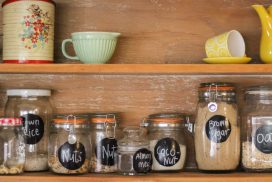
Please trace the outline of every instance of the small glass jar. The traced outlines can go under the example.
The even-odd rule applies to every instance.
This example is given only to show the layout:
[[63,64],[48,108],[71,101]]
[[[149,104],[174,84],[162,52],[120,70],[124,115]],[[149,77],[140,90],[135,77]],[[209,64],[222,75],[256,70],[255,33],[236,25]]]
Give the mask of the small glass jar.
[[127,175],[134,175],[145,174],[151,171],[152,167],[152,154],[150,150],[149,149],[149,140],[147,140],[144,130],[139,127],[128,127],[123,130],[125,134],[124,138],[118,141],[118,171],[120,174]]
[[23,169],[25,161],[25,147],[23,134],[22,125],[22,119],[20,118],[0,118],[0,175],[17,174],[23,173]]
[[271,172],[272,170],[272,115],[272,86],[256,86],[248,88],[245,92],[245,102],[242,117],[242,126],[243,130],[242,135],[242,165],[245,170],[249,172]]
[[195,123],[195,134],[194,138],[195,144],[196,161],[199,169],[205,171],[229,171],[234,170],[238,167],[240,158],[240,127],[238,119],[238,111],[236,101],[236,94],[234,85],[230,83],[202,83],[199,88],[199,99]]
[[60,174],[83,174],[88,172],[89,168],[91,147],[90,139],[89,134],[89,126],[87,121],[88,115],[58,115],[54,117],[51,123],[50,129],[49,144],[49,157],[48,161],[50,169],[52,172]]
[[10,89],[12,90],[7,90],[8,100],[6,104],[5,111],[5,116],[8,117],[16,118],[20,117],[23,118],[23,128],[26,147],[26,160],[24,168],[25,171],[41,171],[48,170],[48,157],[47,153],[48,139],[48,123],[52,117],[52,108],[48,98],[51,96],[51,91],[42,89]]
[[90,115],[91,129],[91,133],[92,153],[90,171],[96,173],[110,173],[117,172],[117,141],[120,136],[119,124],[118,120],[119,116],[115,113],[92,113]]
[[150,149],[152,153],[153,159],[152,171],[163,172],[172,172],[183,170],[186,158],[186,146],[184,132],[184,115],[177,113],[162,113],[160,114],[153,114],[148,117],[149,127],[148,137],[150,141]]

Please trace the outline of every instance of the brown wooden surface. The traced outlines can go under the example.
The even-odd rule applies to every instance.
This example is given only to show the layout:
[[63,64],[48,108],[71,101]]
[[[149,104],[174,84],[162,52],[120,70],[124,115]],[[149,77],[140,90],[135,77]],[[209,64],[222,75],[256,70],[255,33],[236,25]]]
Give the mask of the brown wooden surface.
[[239,64],[231,65],[199,64],[106,64],[98,65],[76,64],[44,64],[46,65],[28,64],[25,65],[21,64],[0,64],[0,73],[20,73],[31,74],[35,73],[40,74],[46,74],[50,73],[55,74],[101,74],[99,75],[107,74],[111,74],[115,75],[122,74],[131,74],[129,75],[138,74],[152,74],[163,75],[167,74],[192,75],[214,75],[227,74],[244,75],[272,75],[272,65],[266,64]]
[[[122,33],[117,49],[116,53],[111,61],[111,63],[180,63],[200,63],[202,58],[205,57],[204,48],[204,43],[210,37],[234,29],[239,30],[245,37],[247,48],[247,55],[252,57],[258,62],[259,43],[261,31],[260,22],[255,12],[250,6],[257,3],[267,5],[271,4],[271,0],[134,0],[55,0],[57,4],[56,13],[55,57],[58,63],[65,61],[60,49],[62,40],[69,38],[72,32],[85,31],[116,31]],[[0,32],[2,32],[1,25]]]
[[135,176],[133,177],[129,176],[111,175],[97,175],[89,174],[81,176],[63,176],[55,175],[51,173],[27,173],[20,176],[0,176],[1,182],[34,182],[91,182],[89,181],[96,182],[129,182],[127,181],[134,182],[217,182],[221,181],[234,182],[271,182],[272,178],[272,174],[252,173],[251,174],[245,173],[241,173],[219,174],[214,174],[192,173],[185,172],[181,173],[161,174],[152,174],[145,176]]

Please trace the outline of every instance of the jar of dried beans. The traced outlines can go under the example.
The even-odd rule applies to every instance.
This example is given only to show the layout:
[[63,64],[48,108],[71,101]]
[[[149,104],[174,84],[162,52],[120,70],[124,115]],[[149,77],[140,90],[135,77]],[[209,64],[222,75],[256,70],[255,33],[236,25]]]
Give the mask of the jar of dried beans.
[[199,88],[199,102],[197,107],[197,111],[195,123],[195,134],[194,138],[195,144],[196,161],[199,169],[206,171],[227,171],[234,170],[238,167],[240,158],[240,128],[238,118],[238,113],[236,101],[236,94],[234,85],[229,83],[202,83]]
[[120,137],[119,120],[118,114],[114,113],[94,113],[90,115],[91,131],[92,154],[91,161],[90,171],[96,173],[108,173],[117,172],[117,141]]
[[87,173],[89,169],[90,157],[90,150],[91,146],[89,134],[89,126],[87,120],[88,116],[82,115],[58,115],[53,118],[50,128],[49,145],[49,157],[48,161],[50,169],[55,173],[62,174],[82,174]]
[[272,108],[272,86],[256,86],[248,88],[245,92],[245,102],[242,117],[243,124],[242,142],[242,165],[245,170],[251,172],[257,172],[261,171],[272,172],[272,165],[271,167],[272,160]]

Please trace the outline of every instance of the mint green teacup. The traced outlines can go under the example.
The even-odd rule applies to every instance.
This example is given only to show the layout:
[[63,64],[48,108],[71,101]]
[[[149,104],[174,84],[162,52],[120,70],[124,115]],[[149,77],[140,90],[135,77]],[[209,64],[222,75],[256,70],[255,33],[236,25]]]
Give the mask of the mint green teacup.
[[[115,49],[117,42],[118,37],[122,34],[118,33],[112,32],[74,32],[76,33],[72,33],[72,39],[67,39],[62,42],[62,52],[65,57],[69,59],[78,60],[86,64],[103,64],[110,60],[115,50]],[[68,42],[72,42],[76,55],[74,57],[67,54],[65,47]]]

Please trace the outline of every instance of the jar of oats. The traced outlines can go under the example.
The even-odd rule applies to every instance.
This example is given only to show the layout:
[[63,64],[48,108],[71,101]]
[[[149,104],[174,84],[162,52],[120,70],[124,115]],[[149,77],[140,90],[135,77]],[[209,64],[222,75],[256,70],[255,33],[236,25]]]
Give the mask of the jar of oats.
[[272,86],[256,86],[248,88],[245,92],[245,103],[242,118],[243,122],[242,144],[242,165],[245,170],[249,172],[260,172],[258,171],[271,172],[272,170],[272,165],[271,167],[272,159],[272,104]]
[[87,121],[88,115],[56,115],[52,121],[50,126],[49,147],[49,154],[48,163],[50,168],[52,172],[60,174],[83,174],[88,172],[90,160],[90,149],[91,147],[89,133],[89,126]]
[[90,171],[96,173],[110,173],[117,172],[117,140],[120,138],[121,132],[119,128],[119,115],[116,113],[91,113],[90,116],[91,129],[90,130],[91,134],[92,152]]
[[240,128],[238,118],[238,113],[236,101],[236,94],[234,85],[229,83],[202,83],[199,88],[199,102],[197,107],[197,111],[195,123],[195,149],[197,165],[200,170],[207,171],[228,171],[235,170],[239,164],[240,156]]

